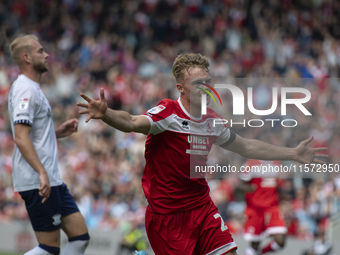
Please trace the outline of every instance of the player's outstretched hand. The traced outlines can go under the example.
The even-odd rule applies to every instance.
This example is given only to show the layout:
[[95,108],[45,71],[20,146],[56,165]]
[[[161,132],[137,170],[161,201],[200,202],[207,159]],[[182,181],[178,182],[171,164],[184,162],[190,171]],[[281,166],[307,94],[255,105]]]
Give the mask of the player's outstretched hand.
[[107,108],[107,103],[104,94],[104,90],[102,87],[100,90],[100,99],[98,100],[94,100],[82,93],[80,95],[83,99],[87,101],[89,103],[77,103],[77,106],[85,108],[85,110],[83,110],[79,111],[79,114],[88,114],[87,118],[86,118],[85,122],[87,122],[91,119],[102,119],[105,115],[105,113],[108,107]]
[[313,140],[313,137],[309,137],[309,138],[301,142],[295,149],[295,151],[294,160],[301,163],[306,164],[313,164],[311,163],[320,164],[324,164],[325,162],[318,159],[316,158],[328,158],[328,154],[318,153],[319,152],[325,151],[329,148],[325,147],[312,148],[307,145]]
[[42,198],[43,196],[42,203],[43,203],[47,200],[50,195],[51,189],[51,188],[48,177],[47,173],[45,172],[46,173],[42,173],[39,175],[40,185],[39,189],[39,194]]

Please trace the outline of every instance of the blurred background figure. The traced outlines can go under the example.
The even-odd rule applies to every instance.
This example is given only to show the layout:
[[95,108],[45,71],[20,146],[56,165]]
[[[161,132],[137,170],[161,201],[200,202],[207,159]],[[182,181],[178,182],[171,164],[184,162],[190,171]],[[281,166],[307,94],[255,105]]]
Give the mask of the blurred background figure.
[[328,240],[326,240],[325,235],[325,234],[321,229],[317,234],[316,232],[315,238],[313,242],[313,246],[307,251],[302,254],[304,255],[331,255],[332,253],[332,243]]

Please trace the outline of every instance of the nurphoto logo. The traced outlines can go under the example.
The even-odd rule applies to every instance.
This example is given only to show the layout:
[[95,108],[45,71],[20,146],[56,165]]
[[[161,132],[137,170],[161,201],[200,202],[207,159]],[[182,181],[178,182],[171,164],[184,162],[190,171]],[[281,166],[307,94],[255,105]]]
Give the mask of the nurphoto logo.
[[[259,116],[265,116],[273,114],[277,110],[278,106],[281,109],[280,116],[287,116],[287,105],[294,105],[306,116],[310,116],[312,115],[303,104],[309,102],[311,98],[311,92],[305,88],[295,87],[280,87],[280,95],[278,92],[278,87],[272,87],[272,103],[270,109],[256,109],[253,100],[253,87],[247,87],[247,100],[245,100],[245,96],[242,90],[237,86],[230,84],[215,84],[215,88],[205,83],[201,83],[216,94],[222,106],[222,101],[220,96],[215,89],[226,89],[231,92],[232,100],[232,114],[236,116],[245,116],[245,102],[247,102],[248,110],[253,114]],[[294,119],[262,119],[251,119],[247,121],[244,119],[240,122],[236,122],[232,120],[229,121],[225,119],[214,119],[213,126],[222,124],[237,125],[235,124],[246,126],[247,123],[249,127],[262,127],[265,122],[270,122],[273,128],[275,122],[280,122],[283,127],[295,127],[299,123]],[[207,93],[201,94],[201,111],[202,115],[207,115],[207,94],[211,97],[216,105],[216,100],[210,91],[203,88],[198,88]],[[294,94],[301,94],[303,98],[292,98],[288,96]],[[279,103],[279,97],[280,99],[280,106]]]

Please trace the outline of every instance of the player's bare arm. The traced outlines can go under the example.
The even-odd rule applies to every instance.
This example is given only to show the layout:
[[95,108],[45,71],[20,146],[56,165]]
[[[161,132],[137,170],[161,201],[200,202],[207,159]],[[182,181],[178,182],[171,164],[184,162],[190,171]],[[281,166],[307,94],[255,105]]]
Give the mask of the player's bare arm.
[[79,111],[80,114],[88,114],[88,115],[85,121],[87,122],[93,119],[100,119],[109,125],[121,131],[126,132],[135,132],[139,133],[148,134],[150,127],[150,123],[146,116],[137,116],[131,115],[125,111],[119,111],[108,108],[105,97],[103,88],[100,89],[100,100],[94,100],[82,93],[79,95],[88,103],[78,103],[76,105],[86,109]]
[[277,146],[254,139],[246,139],[241,137],[237,135],[235,141],[229,145],[223,148],[237,153],[244,157],[248,158],[266,160],[293,160],[305,164],[309,164],[313,163],[320,164],[324,164],[325,162],[317,158],[328,158],[328,155],[320,153],[328,149],[325,147],[312,148],[307,145],[313,140],[313,136],[301,142],[297,147],[293,148],[283,147]]
[[42,203],[44,203],[49,196],[51,189],[47,173],[44,167],[39,159],[35,149],[31,140],[29,136],[31,130],[30,126],[22,124],[16,124],[14,128],[15,128],[15,142],[21,153],[26,160],[39,175],[40,184],[39,191],[39,195],[43,197]]
[[56,130],[56,136],[57,138],[61,138],[66,137],[74,133],[75,132],[77,132],[78,126],[78,120],[74,118],[75,119],[71,119],[67,121],[66,121],[59,126]]

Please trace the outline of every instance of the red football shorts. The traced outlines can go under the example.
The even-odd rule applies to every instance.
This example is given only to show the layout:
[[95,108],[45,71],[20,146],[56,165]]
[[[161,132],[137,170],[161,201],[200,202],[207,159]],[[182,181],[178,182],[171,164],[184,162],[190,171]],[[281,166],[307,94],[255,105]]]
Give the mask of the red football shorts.
[[195,209],[174,214],[155,214],[149,206],[147,207],[145,220],[147,233],[149,241],[156,255],[219,255],[226,254],[230,251],[237,248],[229,231],[219,213],[216,207],[211,200],[210,202],[200,207]]
[[278,206],[273,206],[268,208],[247,208],[245,213],[247,217],[247,219],[244,226],[245,230],[244,239],[247,241],[260,242],[265,236],[275,234],[286,234],[287,230],[284,219],[280,211]]

